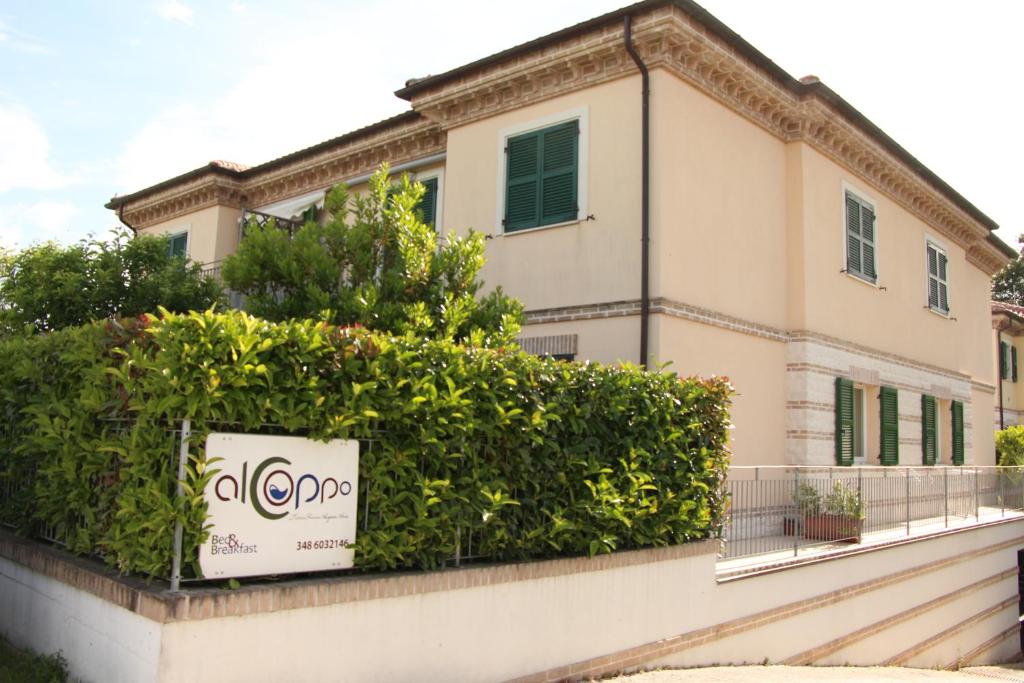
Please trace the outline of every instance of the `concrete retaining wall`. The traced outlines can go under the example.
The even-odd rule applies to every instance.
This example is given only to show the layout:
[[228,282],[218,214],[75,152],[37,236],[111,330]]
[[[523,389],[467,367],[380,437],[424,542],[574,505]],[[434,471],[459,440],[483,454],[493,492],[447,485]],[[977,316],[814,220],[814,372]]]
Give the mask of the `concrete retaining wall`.
[[63,650],[75,675],[87,681],[318,680],[537,681],[594,676],[630,668],[771,662],[822,664],[901,664],[926,667],[1004,661],[1018,654],[1016,550],[1024,545],[1024,520],[1014,519],[718,580],[715,571],[717,545],[711,542],[585,558],[372,577],[345,577],[249,586],[236,591],[192,590],[175,595],[118,578],[105,569],[2,533],[0,541],[0,628],[15,644],[46,652]]

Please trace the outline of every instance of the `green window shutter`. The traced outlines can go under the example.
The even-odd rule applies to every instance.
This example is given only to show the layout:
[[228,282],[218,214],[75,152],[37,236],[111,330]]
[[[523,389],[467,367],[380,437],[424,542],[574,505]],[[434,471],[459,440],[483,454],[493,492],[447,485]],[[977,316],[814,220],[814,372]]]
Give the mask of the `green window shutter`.
[[543,160],[541,209],[541,225],[549,224],[573,220],[577,217],[577,187],[578,121],[572,121],[541,132],[542,136],[542,156]]
[[873,281],[876,279],[875,264],[874,231],[875,217],[873,209],[862,204],[861,211],[862,266],[863,273]]
[[506,190],[505,231],[512,231],[537,226],[540,215],[540,152],[541,136],[539,132],[509,138],[506,150]]
[[939,307],[941,311],[948,313],[949,309],[948,298],[947,267],[947,256],[943,253],[939,253],[938,265],[939,275]]
[[848,191],[845,196],[845,203],[847,235],[847,272],[858,276],[871,282],[875,282],[877,278],[875,263],[875,216],[873,208]]
[[928,274],[928,305],[933,308],[939,308],[939,283],[937,278],[938,274],[938,253],[932,245],[928,244],[926,249]]
[[1016,383],[1018,378],[1017,361],[1017,352],[1016,347],[1010,346],[1011,370],[1011,380]]
[[852,381],[838,376],[835,381],[836,405],[835,448],[837,465],[844,466],[852,466],[854,458],[854,389]]
[[952,463],[955,465],[964,465],[964,428],[963,403],[959,401],[952,401],[951,405],[952,445]]
[[317,218],[317,207],[315,203],[305,209],[301,214],[300,218],[300,222],[304,224],[308,222],[316,222]]
[[945,314],[949,312],[947,271],[948,267],[948,259],[943,250],[928,242],[926,249],[926,254],[928,278],[928,305],[933,309]]
[[578,163],[579,123],[574,120],[538,131],[510,138],[506,148],[506,188],[504,230],[509,232],[574,220],[578,217]]
[[846,198],[847,240],[847,271],[858,275],[862,270],[860,231],[860,203],[851,195],[847,193]]
[[430,226],[436,224],[438,179],[436,177],[422,181],[425,191],[418,205],[418,209],[422,212],[422,221]]
[[895,388],[882,386],[880,390],[879,398],[880,404],[880,463],[885,466],[894,466],[898,464],[899,433],[898,406],[898,394]]
[[923,457],[922,461],[924,465],[935,465],[937,452],[937,430],[936,399],[932,396],[922,395],[922,445]]
[[178,256],[187,257],[187,245],[188,233],[181,233],[170,237],[168,249],[171,256]]
[[1009,362],[1008,345],[1004,342],[1000,342],[999,349],[1000,377],[1004,380],[1009,379]]

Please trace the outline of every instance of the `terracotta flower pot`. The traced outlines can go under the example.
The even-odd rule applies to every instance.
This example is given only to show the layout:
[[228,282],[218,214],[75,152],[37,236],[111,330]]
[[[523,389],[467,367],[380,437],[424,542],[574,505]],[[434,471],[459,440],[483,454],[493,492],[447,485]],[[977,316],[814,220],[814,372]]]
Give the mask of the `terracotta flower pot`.
[[863,520],[856,517],[824,513],[826,514],[809,515],[805,516],[805,537],[809,539],[830,541],[839,540],[854,542],[860,542],[863,526]]

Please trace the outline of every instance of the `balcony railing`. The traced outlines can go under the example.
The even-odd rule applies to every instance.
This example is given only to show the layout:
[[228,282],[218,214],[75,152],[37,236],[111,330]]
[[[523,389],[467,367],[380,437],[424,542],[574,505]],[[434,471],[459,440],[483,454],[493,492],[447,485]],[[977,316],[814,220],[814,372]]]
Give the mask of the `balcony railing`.
[[[225,288],[224,292],[226,296],[228,305],[231,308],[240,310],[244,308],[245,297],[242,293],[229,289]],[[202,265],[201,272],[205,275],[221,280],[221,270],[223,261],[216,261],[208,263]]]
[[244,238],[246,230],[249,226],[254,224],[262,228],[272,220],[277,228],[287,231],[289,237],[294,236],[295,232],[304,224],[300,221],[296,221],[279,217],[253,210],[248,209],[244,210],[240,219],[241,234]]
[[840,544],[882,541],[976,524],[1024,514],[1024,467],[935,467],[732,467],[727,482],[729,513],[723,531],[723,559],[770,555],[785,558],[829,549]]

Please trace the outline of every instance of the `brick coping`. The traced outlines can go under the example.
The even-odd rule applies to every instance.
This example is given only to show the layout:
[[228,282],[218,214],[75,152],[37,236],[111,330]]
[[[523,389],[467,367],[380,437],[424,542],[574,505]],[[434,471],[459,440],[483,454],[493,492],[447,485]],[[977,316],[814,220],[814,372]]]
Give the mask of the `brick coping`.
[[714,539],[672,546],[625,551],[590,558],[578,557],[444,569],[426,572],[397,572],[386,574],[330,576],[284,580],[279,582],[244,586],[236,590],[213,588],[194,588],[171,593],[162,582],[147,583],[140,579],[121,575],[115,570],[93,559],[76,556],[40,542],[20,537],[5,530],[0,530],[0,557],[129,610],[157,623],[201,620],[305,608],[480,587],[614,569],[718,553],[720,542]]

